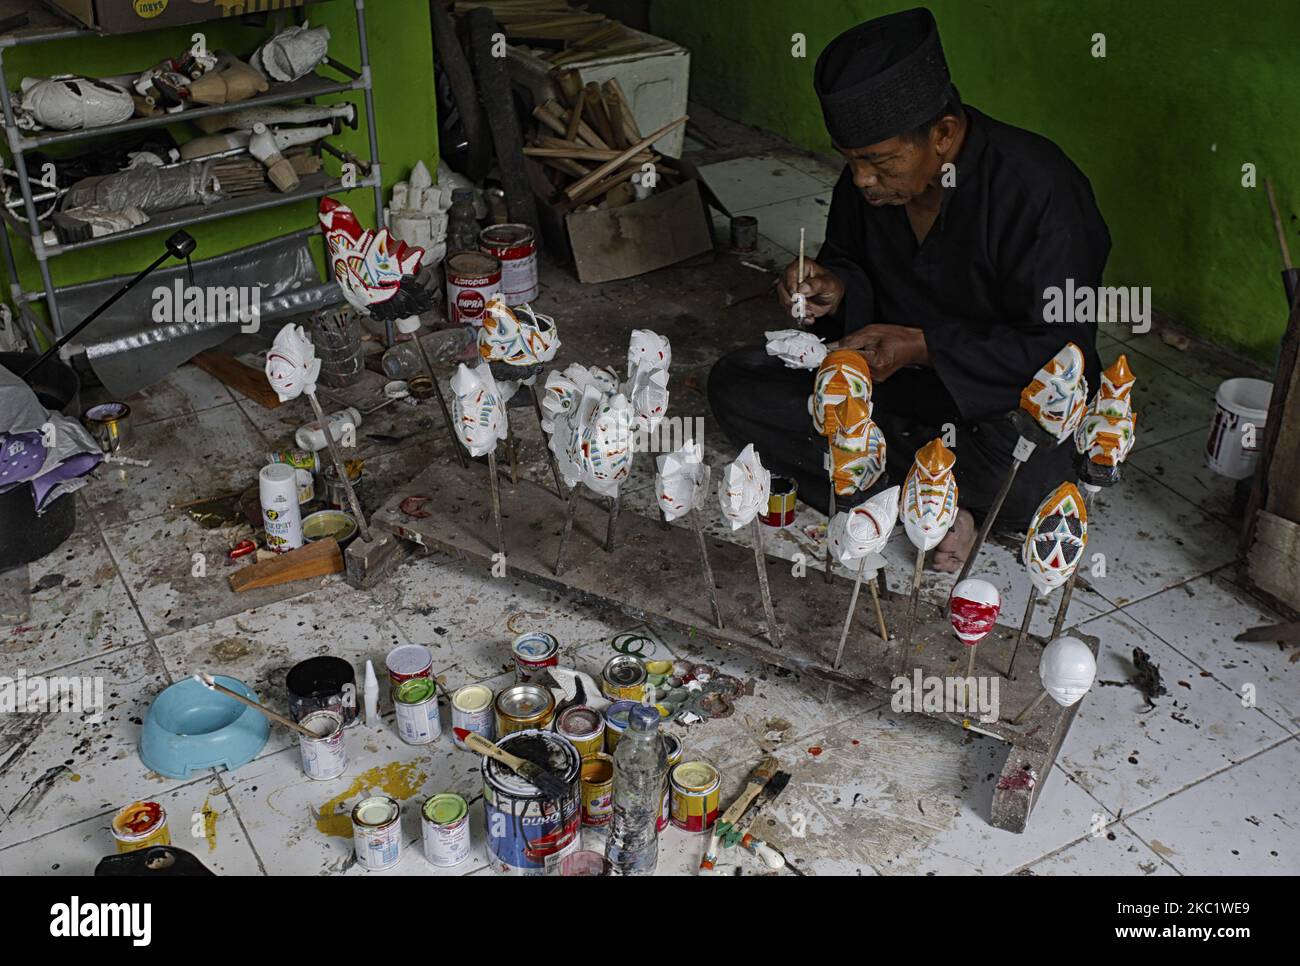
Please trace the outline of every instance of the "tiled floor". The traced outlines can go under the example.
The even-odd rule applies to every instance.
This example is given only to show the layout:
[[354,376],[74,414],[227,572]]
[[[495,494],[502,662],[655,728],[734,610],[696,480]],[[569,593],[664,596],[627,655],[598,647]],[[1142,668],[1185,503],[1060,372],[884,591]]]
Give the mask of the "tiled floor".
[[[371,591],[356,591],[335,576],[234,596],[224,551],[242,534],[234,529],[205,530],[171,504],[242,490],[268,452],[289,444],[306,404],[267,412],[187,366],[136,400],[138,450],[152,466],[107,469],[79,498],[78,532],[61,550],[31,567],[32,616],[0,637],[0,675],[51,673],[104,679],[104,715],[8,714],[0,718],[0,874],[86,873],[113,848],[107,820],[122,803],[148,796],[168,808],[173,838],[220,874],[360,874],[342,816],[366,789],[384,789],[405,801],[406,855],[393,874],[440,874],[419,854],[415,804],[431,793],[454,789],[472,800],[473,855],[452,874],[487,871],[477,758],[442,740],[422,749],[398,741],[390,718],[348,733],[350,768],[341,779],[317,784],[303,777],[293,743],[278,727],[257,759],[242,768],[173,781],[147,771],[136,752],[142,716],[159,690],[203,667],[239,677],[273,706],[285,706],[284,674],[295,662],[316,654],[340,654],[359,669],[400,642],[425,644],[447,686],[508,681],[508,641],[523,629],[544,628],[561,639],[567,660],[593,674],[608,659],[615,634],[640,627],[664,656],[711,664],[754,685],[728,717],[672,727],[691,754],[718,764],[727,801],[762,753],[773,752],[793,777],[789,787],[759,820],[759,830],[802,874],[1073,874],[1300,873],[1295,785],[1300,768],[1300,667],[1278,645],[1233,643],[1240,629],[1277,619],[1232,585],[1233,486],[1199,468],[1216,381],[1245,370],[1219,353],[1176,350],[1158,337],[1108,330],[1101,341],[1105,361],[1123,350],[1136,373],[1140,436],[1123,484],[1095,502],[1089,574],[1075,593],[1070,621],[1103,641],[1099,672],[1022,835],[988,825],[991,793],[1007,751],[998,741],[891,710],[887,696],[826,695],[825,686],[529,583],[497,578],[435,555],[414,559]],[[702,388],[712,358],[780,321],[771,305],[725,314],[768,282],[762,274],[736,265],[719,293],[714,265],[585,290],[548,270],[540,306],[559,318],[568,360],[617,364],[631,324],[652,325],[674,338],[673,409],[705,418],[705,455],[715,468],[735,455],[707,414]],[[756,263],[783,268],[804,226],[815,254],[836,169],[793,153],[734,159],[702,170],[733,212],[757,214],[763,239]],[[446,451],[439,421],[426,410],[394,408],[376,416],[365,429],[406,439],[396,445],[365,442],[370,505]],[[1022,613],[1027,584],[1010,538],[993,542],[980,570],[1002,588],[1007,616]],[[802,507],[795,524],[767,541],[773,555],[818,554],[823,518]],[[671,829],[662,840],[661,873],[691,873],[700,859],[703,841]],[[1149,708],[1130,681],[1135,646],[1156,661],[1169,692]],[[623,494],[626,512],[653,512],[650,460],[641,460]],[[886,550],[890,586],[899,591],[908,579],[913,554],[900,529]],[[537,427],[520,419],[525,474],[546,472]],[[722,856],[724,872],[759,873],[756,859],[732,849]],[[927,573],[923,595],[942,604],[951,578]],[[1034,630],[1048,628],[1055,604],[1036,609]],[[732,324],[704,325],[706,311]]]

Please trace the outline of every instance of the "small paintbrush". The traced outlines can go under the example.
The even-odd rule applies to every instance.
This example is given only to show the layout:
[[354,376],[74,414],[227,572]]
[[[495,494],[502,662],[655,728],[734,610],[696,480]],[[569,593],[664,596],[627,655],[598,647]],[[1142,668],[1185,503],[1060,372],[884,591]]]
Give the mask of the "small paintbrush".
[[455,735],[471,749],[499,761],[550,798],[564,798],[571,793],[571,786],[557,775],[541,766],[503,750],[499,746],[476,733],[460,728],[454,728]]
[[220,684],[207,672],[197,672],[192,677],[209,689],[225,695],[254,709],[269,718],[309,738],[315,739],[321,737],[300,724]]

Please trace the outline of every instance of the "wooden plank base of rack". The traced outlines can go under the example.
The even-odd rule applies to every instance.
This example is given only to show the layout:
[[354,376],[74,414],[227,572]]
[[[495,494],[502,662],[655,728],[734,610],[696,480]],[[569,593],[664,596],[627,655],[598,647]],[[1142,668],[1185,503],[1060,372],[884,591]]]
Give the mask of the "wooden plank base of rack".
[[[792,575],[789,562],[769,557],[768,570],[783,647],[777,650],[767,639],[752,549],[715,538],[706,539],[726,630],[715,628],[701,584],[699,560],[693,531],[676,525],[664,530],[656,520],[627,512],[620,517],[618,544],[611,553],[604,550],[607,510],[579,494],[564,573],[555,577],[554,569],[565,507],[553,490],[527,480],[511,485],[507,474],[500,479],[508,573],[545,586],[611,604],[635,616],[705,638],[719,646],[741,648],[765,662],[855,691],[896,691],[902,677],[964,677],[967,656],[942,612],[923,604],[911,645],[903,655],[897,641],[884,642],[876,633],[874,608],[860,604],[841,668],[831,668],[852,584],[838,575],[830,584],[814,569],[801,579]],[[978,713],[918,712],[999,739],[1012,747],[993,794],[991,825],[1016,832],[1022,831],[1079,705],[1065,709],[1045,700],[1017,726],[1010,721],[1041,693],[1037,669],[1043,640],[1034,636],[1020,649],[1010,675],[1006,675],[1018,628],[998,626],[979,646],[976,673],[998,680],[999,720],[980,723]],[[486,466],[474,461],[467,468],[437,460],[400,490],[372,516],[371,525],[413,542],[491,568],[496,550]],[[901,628],[907,597],[888,593],[881,598],[888,628]],[[402,512],[401,501],[414,496],[426,496],[420,519]],[[1077,634],[1097,651],[1097,639]]]

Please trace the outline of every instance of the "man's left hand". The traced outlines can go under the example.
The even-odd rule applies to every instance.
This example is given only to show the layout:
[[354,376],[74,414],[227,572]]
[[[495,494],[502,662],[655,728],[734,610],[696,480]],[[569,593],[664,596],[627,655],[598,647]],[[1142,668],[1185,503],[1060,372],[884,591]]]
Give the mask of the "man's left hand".
[[863,352],[867,359],[874,380],[885,381],[900,368],[911,365],[929,365],[929,355],[923,331],[917,328],[888,324],[872,324],[850,333],[833,345],[834,349],[855,349]]

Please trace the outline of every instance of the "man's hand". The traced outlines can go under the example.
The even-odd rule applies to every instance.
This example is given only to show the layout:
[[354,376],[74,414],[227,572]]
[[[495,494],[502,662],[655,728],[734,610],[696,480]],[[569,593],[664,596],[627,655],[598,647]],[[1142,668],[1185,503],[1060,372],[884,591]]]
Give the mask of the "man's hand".
[[909,365],[929,365],[928,349],[922,329],[888,324],[872,324],[849,334],[834,344],[833,349],[854,349],[862,351],[866,357],[874,380],[884,381],[899,369]]
[[803,285],[798,284],[798,262],[796,258],[787,268],[778,282],[777,291],[782,307],[793,315],[794,296],[797,292],[805,297],[805,313],[804,324],[811,324],[812,320],[834,312],[839,307],[844,295],[844,285],[836,275],[810,259],[806,259]]

